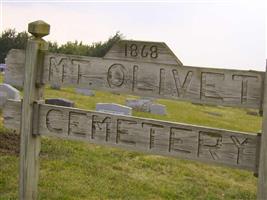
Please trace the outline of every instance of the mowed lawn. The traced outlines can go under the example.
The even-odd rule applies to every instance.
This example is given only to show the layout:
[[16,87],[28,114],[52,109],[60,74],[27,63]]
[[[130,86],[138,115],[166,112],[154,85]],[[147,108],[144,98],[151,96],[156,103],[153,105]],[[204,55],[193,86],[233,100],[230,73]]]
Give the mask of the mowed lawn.
[[[136,200],[153,199],[201,199],[205,200],[218,199],[256,199],[256,191],[257,181],[252,172],[210,165],[179,159],[150,155],[80,142],[43,137],[40,158],[39,199],[56,200],[103,199],[131,199]],[[257,133],[261,128],[261,120],[259,116],[248,115],[246,109],[194,105],[190,103],[167,100],[158,100],[158,102],[166,105],[168,114],[164,117],[141,112],[134,112],[135,116],[145,117],[215,127]],[[18,195],[18,170],[19,156],[15,153],[0,153],[0,200],[17,199]],[[96,92],[94,98],[76,94],[74,88],[64,88],[60,90],[53,90],[47,87],[45,91],[45,97],[61,97],[75,101],[76,107],[94,110],[97,102],[115,102],[123,105],[129,96],[112,94],[104,92]],[[0,128],[1,135],[10,132],[4,128],[1,119]],[[217,113],[215,117],[212,113]]]

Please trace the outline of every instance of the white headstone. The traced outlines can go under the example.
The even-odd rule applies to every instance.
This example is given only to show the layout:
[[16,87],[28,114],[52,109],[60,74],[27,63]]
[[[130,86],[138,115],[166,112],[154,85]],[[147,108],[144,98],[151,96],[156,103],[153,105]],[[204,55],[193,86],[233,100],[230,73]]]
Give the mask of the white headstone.
[[166,115],[166,106],[161,104],[151,104],[150,109],[150,113],[155,114],[162,115]]
[[21,96],[20,98],[20,93],[17,89],[12,86],[8,84],[7,84],[3,83],[5,84],[0,84],[0,107],[3,107],[7,100],[7,99],[20,100]]
[[149,112],[150,110],[150,106],[152,103],[153,102],[149,99],[126,99],[126,106],[133,108],[135,110],[145,112]]
[[83,88],[76,88],[76,92],[80,94],[82,94],[88,96],[95,96],[95,91],[89,89]]
[[130,115],[131,117],[132,113],[132,108],[118,104],[112,103],[97,103],[96,107],[96,111],[104,112],[112,114],[126,115]]

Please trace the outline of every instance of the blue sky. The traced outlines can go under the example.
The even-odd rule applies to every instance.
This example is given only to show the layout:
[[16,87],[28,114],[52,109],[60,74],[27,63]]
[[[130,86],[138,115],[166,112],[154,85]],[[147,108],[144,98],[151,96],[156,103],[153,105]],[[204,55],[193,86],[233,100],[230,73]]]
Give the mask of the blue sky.
[[11,1],[3,0],[1,16],[2,16],[2,30],[9,28],[14,28],[18,31],[26,30],[29,22],[41,19],[47,21],[51,26],[51,33],[45,39],[63,43],[76,40],[88,43],[107,40],[109,36],[114,35],[118,30],[128,39],[156,41],[163,41],[169,46],[180,60],[186,65],[209,67],[263,70],[265,69],[266,50],[266,5],[264,0],[245,0],[241,1],[235,0],[230,1],[226,0],[216,1],[173,1],[157,3],[148,2],[144,3],[139,2],[123,3],[119,2],[113,3],[101,2],[103,3],[91,3],[83,1],[56,2],[58,3],[43,1],[41,4],[36,1]]

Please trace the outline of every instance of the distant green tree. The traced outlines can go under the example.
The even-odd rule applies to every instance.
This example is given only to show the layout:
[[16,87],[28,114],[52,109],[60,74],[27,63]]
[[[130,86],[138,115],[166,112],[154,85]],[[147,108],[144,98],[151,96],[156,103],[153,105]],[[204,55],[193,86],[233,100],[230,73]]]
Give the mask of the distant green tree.
[[50,52],[57,52],[58,48],[58,46],[57,42],[52,42],[48,41],[49,49]]
[[[102,57],[103,57],[112,46],[115,43],[123,38],[122,33],[121,35],[118,31],[114,36],[110,37],[107,41],[103,42],[97,42],[90,45],[84,44],[81,42],[76,41],[74,42],[66,42],[68,43],[62,45],[58,45],[57,42],[52,42],[48,41],[49,47],[49,51],[52,52],[57,53],[72,54],[85,56]],[[17,33],[14,29],[9,29],[5,31],[0,35],[0,63],[4,63],[7,54],[9,50],[14,49],[25,49],[27,44],[27,40],[28,40],[30,36],[27,32],[21,32]]]
[[105,42],[103,44],[102,42],[98,42],[91,45],[87,54],[88,56],[99,57],[103,57],[110,49],[113,45],[115,43],[123,38],[123,35],[118,32],[113,36],[111,37]]
[[58,53],[70,54],[81,55],[85,55],[87,54],[87,50],[89,46],[87,45],[85,45],[81,42],[76,41],[74,42],[68,42],[65,44],[61,45],[58,49]]
[[16,29],[9,29],[5,31],[0,35],[0,63],[4,63],[5,59],[6,56],[9,50],[14,49],[25,49],[26,47],[27,41],[29,37],[28,33],[26,32],[22,32],[18,33],[14,30]]
[[94,43],[91,45],[84,44],[81,42],[76,41],[74,42],[67,42],[67,43],[60,46],[59,47],[57,43],[49,43],[49,51],[57,53],[72,54],[85,56],[102,57],[104,56],[113,45],[115,43],[123,38],[122,33],[121,35],[118,31],[114,36],[110,37],[107,41]]

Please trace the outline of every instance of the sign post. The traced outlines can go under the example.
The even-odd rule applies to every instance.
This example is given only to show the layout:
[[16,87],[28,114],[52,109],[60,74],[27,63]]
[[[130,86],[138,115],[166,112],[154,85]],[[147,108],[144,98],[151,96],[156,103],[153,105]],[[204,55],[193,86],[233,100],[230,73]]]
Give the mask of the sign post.
[[39,163],[40,141],[40,137],[32,134],[33,130],[34,120],[34,102],[42,98],[43,85],[39,84],[35,84],[38,82],[38,78],[42,72],[42,66],[44,54],[44,51],[48,50],[48,46],[46,42],[41,38],[49,34],[50,25],[42,21],[36,21],[28,24],[28,31],[34,36],[27,42],[26,54],[25,69],[24,90],[24,94],[22,107],[21,128],[20,158],[20,171],[19,200],[32,200],[37,199],[37,192],[39,172]]
[[262,129],[261,141],[260,150],[259,168],[258,185],[258,189],[257,196],[258,200],[260,200],[267,199],[267,59],[266,62],[266,68],[264,84],[264,88],[263,105],[263,110]]

